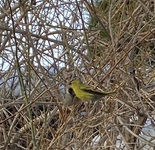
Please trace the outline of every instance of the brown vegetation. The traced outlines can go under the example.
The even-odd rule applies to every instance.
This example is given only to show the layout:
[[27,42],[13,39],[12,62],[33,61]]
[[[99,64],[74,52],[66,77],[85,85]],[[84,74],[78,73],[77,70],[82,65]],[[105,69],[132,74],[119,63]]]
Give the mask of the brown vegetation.
[[[81,1],[31,1],[15,1],[11,0],[1,2],[0,7],[0,56],[1,70],[0,75],[1,79],[0,86],[0,149],[9,149],[20,150],[24,149],[49,150],[69,150],[73,149],[78,150],[105,149],[109,150],[114,149],[153,149],[155,140],[155,133],[152,132],[155,124],[154,118],[155,84],[155,73],[154,69],[155,65],[155,5],[153,0],[107,0],[97,3],[85,0]],[[63,104],[66,89],[61,89],[67,85],[75,77],[79,77],[85,82],[97,88],[105,90],[116,90],[115,94],[95,103],[85,103],[78,100],[69,106]]]

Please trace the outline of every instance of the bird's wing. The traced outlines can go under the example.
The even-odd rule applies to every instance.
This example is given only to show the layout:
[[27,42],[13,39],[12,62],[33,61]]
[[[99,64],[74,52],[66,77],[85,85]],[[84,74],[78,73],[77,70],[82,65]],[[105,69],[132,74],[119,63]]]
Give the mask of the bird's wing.
[[117,91],[113,91],[109,92],[103,91],[95,90],[88,86],[82,86],[80,89],[82,90],[90,93],[93,94],[104,95],[102,94],[107,95],[112,94],[116,92]]
[[79,88],[82,90],[88,92],[92,94],[102,94],[102,92],[100,91],[94,90],[89,86],[86,85]]
[[86,85],[82,86],[79,88],[82,90],[92,90],[91,87],[90,87]]

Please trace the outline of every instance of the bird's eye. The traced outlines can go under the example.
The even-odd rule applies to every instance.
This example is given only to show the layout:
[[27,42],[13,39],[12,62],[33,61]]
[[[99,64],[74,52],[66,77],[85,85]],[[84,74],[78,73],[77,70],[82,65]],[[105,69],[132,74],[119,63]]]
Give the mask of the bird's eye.
[[69,88],[68,91],[70,95],[75,96],[75,94],[72,88]]

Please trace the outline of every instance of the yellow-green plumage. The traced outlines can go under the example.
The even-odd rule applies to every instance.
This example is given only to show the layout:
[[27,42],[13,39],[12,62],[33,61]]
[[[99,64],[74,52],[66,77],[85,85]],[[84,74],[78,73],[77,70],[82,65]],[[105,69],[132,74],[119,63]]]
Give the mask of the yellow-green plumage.
[[105,92],[101,91],[93,90],[93,88],[89,86],[84,83],[83,83],[78,79],[71,82],[71,87],[73,90],[76,96],[77,97],[82,100],[87,101],[91,100],[93,101],[98,100],[107,95],[114,93],[115,92]]

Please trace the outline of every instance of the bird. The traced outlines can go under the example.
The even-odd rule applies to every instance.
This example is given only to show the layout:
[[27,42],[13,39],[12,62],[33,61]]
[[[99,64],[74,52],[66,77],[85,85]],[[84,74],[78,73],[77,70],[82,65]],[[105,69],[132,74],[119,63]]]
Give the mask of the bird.
[[71,87],[73,90],[77,98],[78,97],[80,100],[85,101],[96,101],[101,99],[102,97],[113,94],[114,92],[115,94],[115,91],[109,92],[101,91],[93,89],[94,88],[84,83],[79,79],[74,79],[76,80],[71,81]]

